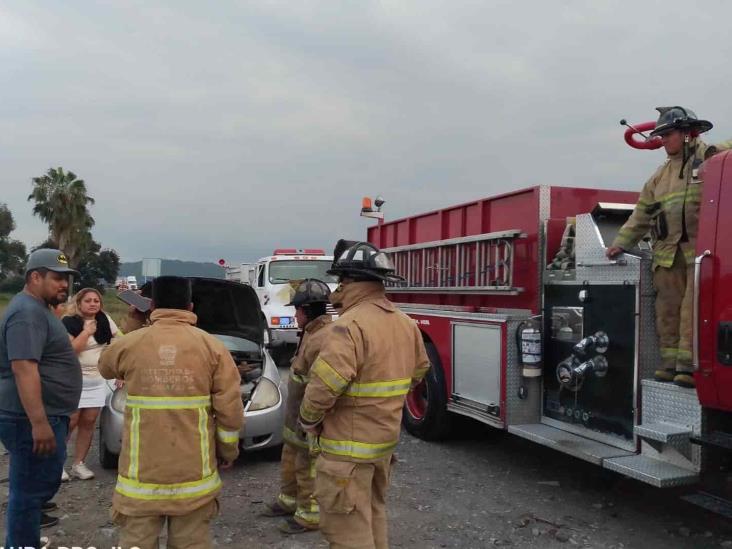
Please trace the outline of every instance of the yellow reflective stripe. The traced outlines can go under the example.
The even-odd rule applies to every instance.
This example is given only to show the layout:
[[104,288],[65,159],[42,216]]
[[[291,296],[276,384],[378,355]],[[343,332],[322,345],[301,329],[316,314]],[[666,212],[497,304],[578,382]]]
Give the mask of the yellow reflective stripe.
[[228,444],[237,443],[239,440],[239,431],[230,431],[217,427],[216,431],[216,435],[219,441],[223,443]]
[[296,505],[296,498],[292,496],[286,494],[280,493],[278,496],[278,500],[281,505],[287,509],[294,509]]
[[128,475],[130,479],[137,479],[139,471],[139,449],[140,443],[139,439],[140,435],[139,431],[140,419],[140,413],[139,409],[131,409],[130,432],[130,455],[129,460]]
[[398,441],[383,443],[367,443],[355,441],[342,441],[325,438],[321,436],[319,439],[322,450],[330,454],[361,459],[373,459],[387,456],[391,453],[397,445]]
[[399,396],[407,394],[411,385],[411,378],[403,378],[394,380],[359,383],[354,382],[349,385],[345,392],[345,396],[360,397],[372,397],[374,398]]
[[307,378],[299,374],[296,374],[292,372],[290,374],[290,379],[294,382],[298,384],[307,384]]
[[660,350],[661,357],[665,359],[676,358],[678,354],[678,349],[676,348],[665,348],[661,347]]
[[199,418],[198,427],[200,439],[202,466],[202,478],[206,478],[211,474],[210,463],[209,433],[208,430],[208,411],[204,408],[199,408]]
[[200,497],[211,493],[221,488],[221,480],[217,471],[207,477],[195,481],[182,483],[162,484],[144,483],[118,475],[116,489],[118,493],[127,497],[144,500],[174,500]]
[[319,523],[319,511],[307,511],[299,507],[296,511],[294,516],[309,524],[315,525]]
[[690,360],[692,359],[692,355],[691,351],[684,349],[679,349],[678,352],[677,358],[680,360]]
[[283,430],[283,437],[284,441],[294,446],[299,447],[304,449],[308,449],[309,447],[306,441],[299,437],[296,432],[284,425]]
[[331,366],[324,360],[320,357],[318,357],[312,366],[311,373],[319,377],[336,395],[340,395],[348,384],[348,381],[342,376]]
[[302,402],[300,409],[300,416],[308,423],[317,423],[323,418],[324,414],[308,407],[304,401]]
[[128,407],[146,409],[194,409],[202,407],[207,407],[211,405],[210,395],[200,396],[148,396],[128,395],[126,403]]

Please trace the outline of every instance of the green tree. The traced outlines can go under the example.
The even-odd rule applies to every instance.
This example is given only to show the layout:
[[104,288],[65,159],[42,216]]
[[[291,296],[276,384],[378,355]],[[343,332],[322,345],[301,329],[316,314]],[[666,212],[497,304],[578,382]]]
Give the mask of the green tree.
[[100,244],[95,241],[92,241],[87,251],[80,261],[77,267],[81,275],[78,281],[78,289],[85,287],[93,287],[103,291],[103,283],[112,284],[115,282],[119,269],[120,261],[119,256],[115,250],[108,249],[102,250]]
[[88,206],[94,204],[94,199],[87,194],[86,184],[72,172],[64,172],[63,168],[50,168],[45,175],[33,178],[33,189],[27,200],[34,202],[33,213],[49,225],[49,239],[54,241],[66,254],[72,266],[77,266],[92,241],[90,232],[95,220],[91,217]]
[[12,214],[5,204],[0,204],[0,290],[5,291],[16,291],[23,286],[23,282],[22,273],[26,258],[26,247],[22,242],[10,238],[10,234],[15,228],[15,223]]

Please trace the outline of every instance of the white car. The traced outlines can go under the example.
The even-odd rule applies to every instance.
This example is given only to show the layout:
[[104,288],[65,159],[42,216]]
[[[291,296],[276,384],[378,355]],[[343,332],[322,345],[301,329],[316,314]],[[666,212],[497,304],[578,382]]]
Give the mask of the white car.
[[[282,432],[284,420],[284,403],[286,396],[286,384],[282,383],[278,370],[265,345],[261,311],[257,296],[251,287],[235,282],[218,279],[202,278],[192,278],[194,312],[198,315],[198,327],[220,339],[230,351],[242,377],[240,389],[244,406],[245,426],[240,433],[240,445],[244,451],[267,449],[274,455],[278,455],[282,442]],[[110,393],[101,414],[99,444],[99,458],[103,468],[116,468],[121,448],[127,392],[124,388],[115,390],[114,382],[109,380]]]

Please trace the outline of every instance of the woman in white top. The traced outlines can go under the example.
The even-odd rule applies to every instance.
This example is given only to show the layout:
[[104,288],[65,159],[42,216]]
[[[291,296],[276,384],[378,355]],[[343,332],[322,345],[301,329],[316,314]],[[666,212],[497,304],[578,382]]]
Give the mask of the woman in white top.
[[[71,470],[71,474],[83,480],[94,478],[94,474],[84,463],[90,447],[96,422],[101,409],[105,405],[108,392],[107,384],[98,371],[97,365],[102,349],[118,335],[118,329],[114,322],[103,310],[102,295],[94,288],[84,288],[75,295],[70,305],[67,315],[62,320],[70,335],[72,346],[77,354],[81,365],[83,376],[83,386],[78,411],[71,416],[69,434],[77,427],[74,461]],[[64,469],[62,480],[68,480],[68,475]]]

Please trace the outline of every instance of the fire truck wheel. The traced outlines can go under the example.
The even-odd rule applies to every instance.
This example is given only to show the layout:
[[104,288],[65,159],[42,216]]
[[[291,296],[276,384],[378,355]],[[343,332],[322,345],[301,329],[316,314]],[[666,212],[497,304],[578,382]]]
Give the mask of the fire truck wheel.
[[447,409],[446,385],[440,360],[436,349],[432,343],[426,343],[425,347],[431,364],[430,368],[423,381],[408,393],[404,409],[403,422],[406,429],[411,434],[425,440],[438,440],[444,438],[450,430],[450,415]]

